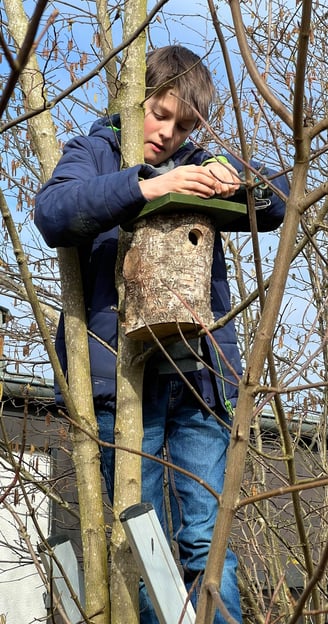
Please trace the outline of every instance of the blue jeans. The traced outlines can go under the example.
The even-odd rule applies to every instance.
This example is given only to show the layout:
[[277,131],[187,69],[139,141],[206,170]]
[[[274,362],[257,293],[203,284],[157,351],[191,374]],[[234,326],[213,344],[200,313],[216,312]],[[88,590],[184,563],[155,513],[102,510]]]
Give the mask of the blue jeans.
[[[195,474],[218,492],[222,491],[229,434],[226,428],[206,411],[202,409],[195,397],[178,375],[160,375],[155,390],[145,384],[143,404],[143,422],[144,428],[143,449],[146,453],[162,458],[164,446],[169,461],[190,472]],[[178,543],[180,560],[184,571],[186,587],[189,590],[198,574],[204,570],[208,553],[217,512],[217,501],[207,490],[191,478],[172,470],[169,475],[169,492],[174,540]],[[163,483],[164,469],[162,465],[147,459],[142,460],[142,501],[152,503],[165,532],[167,528]],[[221,597],[227,609],[238,622],[242,622],[239,594],[236,577],[237,560],[233,552],[228,549],[223,572],[221,587]],[[112,492],[114,461],[114,454],[112,449],[101,447],[102,467],[110,499],[112,499]],[[107,411],[97,411],[100,439],[113,443],[114,415]],[[152,607],[145,588],[141,586],[140,597],[140,624],[158,624],[158,620]],[[201,582],[201,576],[192,595],[192,600],[195,609]],[[225,624],[223,617],[217,612],[214,622],[218,624]]]

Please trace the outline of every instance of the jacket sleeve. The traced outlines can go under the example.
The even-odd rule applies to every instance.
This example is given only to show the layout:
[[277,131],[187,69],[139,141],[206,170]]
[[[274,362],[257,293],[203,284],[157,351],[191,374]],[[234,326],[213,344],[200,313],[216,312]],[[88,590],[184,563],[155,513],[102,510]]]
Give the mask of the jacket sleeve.
[[91,138],[82,136],[73,139],[66,144],[63,155],[55,169],[52,177],[41,189],[36,197],[35,212],[35,223],[49,247],[60,247],[77,246],[88,242],[99,234],[135,217],[146,202],[138,183],[138,178],[152,177],[152,170],[146,165],[139,165],[120,171],[120,154],[112,151],[110,144],[100,137]]
[[[277,193],[274,192],[268,197],[267,202],[260,201],[255,203],[257,221],[257,225],[259,232],[264,232],[273,230],[280,226],[284,218],[285,210],[285,200],[280,197]],[[264,176],[272,179],[273,185],[282,193],[283,197],[287,198],[289,194],[289,186],[287,178],[285,174],[277,176],[276,172],[270,168],[264,167],[259,162],[251,161],[252,167],[257,170],[261,170]],[[229,224],[229,231],[249,231],[250,227],[248,215],[239,218],[231,224]],[[232,201],[237,201],[240,203],[246,202],[246,193],[241,190],[238,194],[229,198]],[[230,163],[240,172],[244,169],[238,160],[228,155],[227,157]]]

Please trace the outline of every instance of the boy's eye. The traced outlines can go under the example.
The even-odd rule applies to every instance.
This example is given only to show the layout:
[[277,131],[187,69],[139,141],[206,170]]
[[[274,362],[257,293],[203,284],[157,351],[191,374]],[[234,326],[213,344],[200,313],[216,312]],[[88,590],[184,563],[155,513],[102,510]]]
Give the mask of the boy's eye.
[[[152,110],[152,113],[155,118],[160,121],[165,121],[167,118],[167,114],[162,113],[155,110]],[[176,127],[179,132],[186,133],[191,133],[193,128],[185,127],[185,125],[181,125],[179,122],[176,126]]]

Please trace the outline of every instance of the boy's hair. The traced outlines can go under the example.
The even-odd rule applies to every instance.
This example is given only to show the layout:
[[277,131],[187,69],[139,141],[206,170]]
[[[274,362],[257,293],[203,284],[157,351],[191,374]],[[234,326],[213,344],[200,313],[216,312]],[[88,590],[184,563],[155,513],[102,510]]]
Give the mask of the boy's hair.
[[184,116],[190,116],[190,108],[187,103],[190,103],[200,114],[207,121],[209,114],[209,108],[215,97],[215,90],[210,72],[202,62],[199,56],[183,46],[177,45],[173,45],[156,49],[151,51],[147,54],[146,69],[146,96],[147,98],[154,94],[161,96],[170,89],[175,89],[177,93],[181,98],[179,101],[180,113]]

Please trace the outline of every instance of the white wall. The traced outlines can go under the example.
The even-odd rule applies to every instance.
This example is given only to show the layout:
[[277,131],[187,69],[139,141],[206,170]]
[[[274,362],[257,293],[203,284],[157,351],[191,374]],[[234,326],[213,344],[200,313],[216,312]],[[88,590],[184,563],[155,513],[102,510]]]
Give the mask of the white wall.
[[[45,589],[27,548],[26,543],[18,529],[18,524],[13,514],[16,514],[25,527],[35,551],[37,544],[40,540],[28,512],[27,506],[19,486],[15,486],[0,507],[0,617],[5,616],[4,623],[9,624],[29,624],[45,617],[46,613],[43,597]],[[49,530],[49,500],[32,484],[26,484],[26,490],[42,532],[48,538]],[[51,460],[48,455],[37,453],[30,454],[26,453],[23,458],[24,466],[37,480],[43,477],[50,476]],[[0,458],[0,498],[2,497],[7,487],[12,483],[14,475],[12,469]]]

